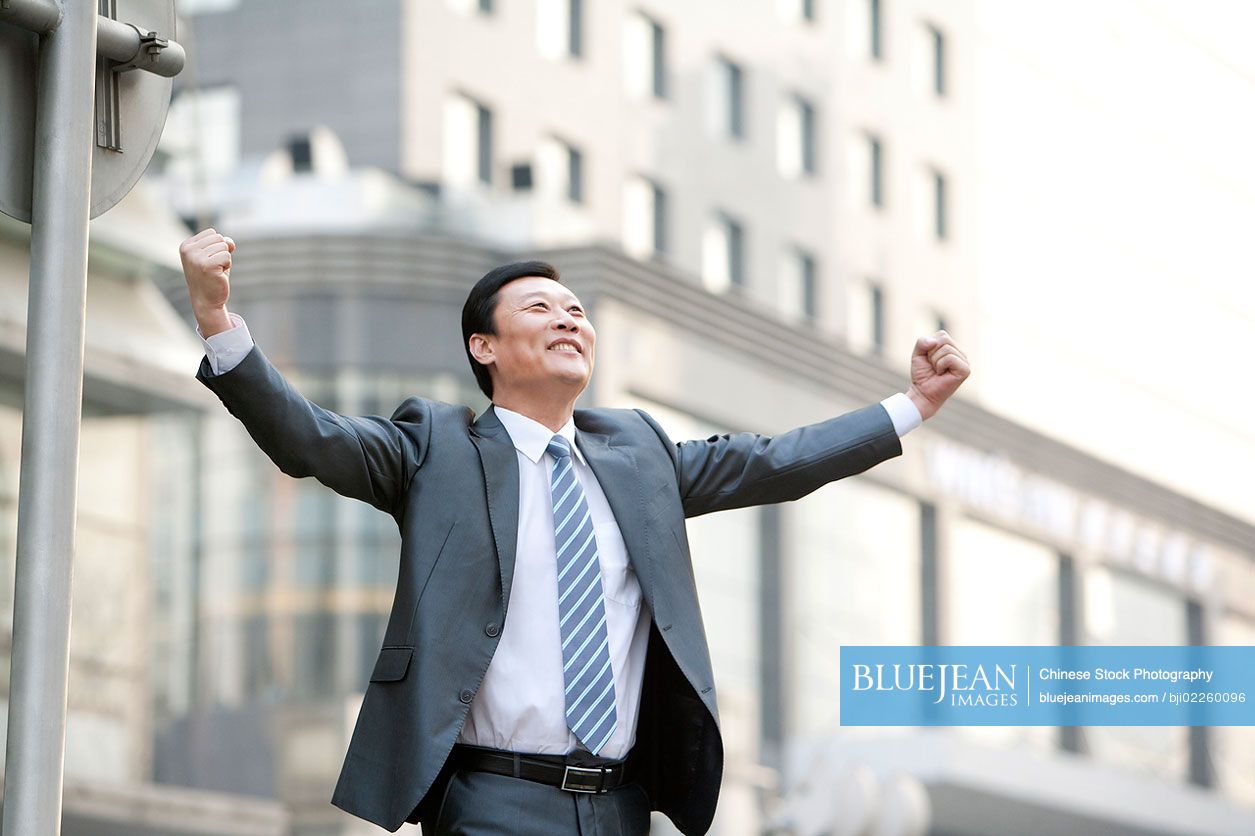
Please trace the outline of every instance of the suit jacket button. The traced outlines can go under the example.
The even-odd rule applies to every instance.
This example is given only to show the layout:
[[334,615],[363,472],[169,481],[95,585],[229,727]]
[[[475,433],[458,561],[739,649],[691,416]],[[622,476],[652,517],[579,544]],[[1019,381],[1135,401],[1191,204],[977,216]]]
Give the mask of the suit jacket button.
[[467,704],[471,703],[473,698],[473,692],[468,689],[464,689],[459,693],[459,698],[462,703]]
[[499,625],[495,622],[491,622],[486,625],[485,630],[486,635],[490,637],[495,637],[499,635],[500,631]]

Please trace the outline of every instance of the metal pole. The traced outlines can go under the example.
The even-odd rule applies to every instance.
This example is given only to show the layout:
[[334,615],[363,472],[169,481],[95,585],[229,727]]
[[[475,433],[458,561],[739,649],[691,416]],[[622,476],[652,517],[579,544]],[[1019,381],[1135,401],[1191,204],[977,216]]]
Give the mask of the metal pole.
[[33,182],[31,255],[12,652],[3,829],[10,836],[55,836],[60,833],[62,795],[72,569],[77,491],[92,147],[97,0],[64,0],[61,24],[40,40]]
[[42,35],[55,29],[60,19],[61,9],[54,0],[0,0],[0,20],[24,28]]

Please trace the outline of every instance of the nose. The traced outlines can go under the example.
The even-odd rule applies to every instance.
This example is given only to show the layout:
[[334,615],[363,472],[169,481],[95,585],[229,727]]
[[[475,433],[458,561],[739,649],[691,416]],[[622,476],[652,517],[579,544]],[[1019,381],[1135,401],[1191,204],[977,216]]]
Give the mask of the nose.
[[579,332],[579,322],[571,315],[569,311],[561,310],[560,316],[556,322],[556,327],[560,330],[568,330],[574,332]]

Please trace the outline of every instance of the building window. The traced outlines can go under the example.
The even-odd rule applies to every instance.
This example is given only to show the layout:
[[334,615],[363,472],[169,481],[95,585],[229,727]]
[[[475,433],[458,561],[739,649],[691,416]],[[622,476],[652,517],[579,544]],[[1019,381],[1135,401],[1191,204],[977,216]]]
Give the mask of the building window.
[[628,253],[638,258],[648,258],[664,254],[667,249],[666,229],[667,225],[667,194],[657,183],[640,176],[631,178],[625,183],[623,213],[623,246]]
[[533,186],[533,171],[530,163],[519,163],[511,166],[511,186],[514,191],[530,191]]
[[582,0],[540,0],[537,4],[537,42],[541,54],[548,58],[557,59],[566,57],[579,58],[583,56],[583,18],[584,10]]
[[778,169],[783,176],[794,177],[806,174],[814,174],[816,170],[816,117],[814,107],[802,96],[791,96],[783,104],[779,113],[777,125],[777,149]]
[[494,13],[494,0],[446,0],[447,4],[456,11],[465,14],[477,13],[483,15],[488,15]]
[[216,177],[236,171],[241,154],[241,99],[238,89],[232,86],[177,90],[169,107],[164,130],[160,139],[160,147],[170,158],[167,169],[172,176],[189,181],[198,176]]
[[931,43],[932,65],[932,90],[939,97],[946,95],[945,52],[945,38],[943,33],[937,28],[931,25],[927,27],[929,39]]
[[541,191],[550,199],[568,200],[574,203],[582,203],[584,199],[583,153],[572,145],[557,137],[549,137],[542,141],[538,155],[538,177]]
[[933,183],[934,233],[937,240],[947,240],[948,234],[947,203],[948,199],[947,188],[947,179],[943,173],[934,170],[932,173]]
[[641,13],[634,13],[626,20],[624,41],[624,76],[627,93],[637,98],[648,98],[665,99],[667,95],[666,74],[666,49],[665,30],[657,21]]
[[883,355],[886,339],[886,316],[884,290],[880,283],[870,282],[868,289],[870,303],[871,351],[877,355]]
[[742,140],[746,135],[745,117],[745,78],[741,66],[721,56],[714,62],[710,101],[711,128],[716,136]]
[[454,187],[468,187],[477,184],[491,185],[492,181],[493,153],[492,146],[492,112],[479,102],[463,94],[454,94],[447,100],[445,109],[443,178],[445,183]]
[[849,299],[847,330],[847,338],[850,346],[854,351],[878,356],[882,354],[887,340],[887,305],[884,291],[881,284],[877,281],[869,279],[854,287]]
[[797,247],[787,247],[781,254],[779,277],[779,295],[781,312],[789,319],[813,322],[817,315],[816,288],[816,263],[814,257],[806,251]]
[[478,180],[484,184],[492,184],[492,114],[486,107],[476,104],[476,172]]
[[[791,570],[782,573],[783,598],[782,620],[791,657],[783,694],[786,734],[800,738],[819,739],[832,734],[839,716],[840,670],[837,648],[842,645],[919,644],[923,634],[921,565],[922,545],[920,504],[914,498],[855,477],[825,485],[804,498],[781,505],[783,563]],[[891,595],[868,595],[871,589],[893,590]]]
[[715,292],[723,292],[734,286],[743,287],[745,280],[744,259],[745,249],[743,225],[725,213],[719,212],[712,216],[708,222],[703,238],[702,275],[707,288]]
[[567,199],[575,203],[582,203],[584,199],[583,190],[583,154],[573,147],[567,146]]
[[[1178,591],[1123,571],[1093,565],[1083,576],[1084,587],[1083,602],[1085,644],[1117,646],[1190,644],[1186,601]],[[1096,761],[1112,764],[1131,771],[1144,772],[1179,780],[1187,778],[1189,766],[1187,727],[1086,727],[1084,735],[1088,750]]]
[[884,58],[882,42],[882,10],[880,0],[867,0],[868,4],[869,49],[870,57],[876,61],[880,61]]
[[869,134],[867,138],[868,147],[870,182],[870,201],[872,206],[881,210],[885,206],[884,183],[884,154],[882,142],[877,136]]
[[[1058,642],[1060,620],[1058,614],[1060,563],[1057,553],[1049,546],[958,514],[940,535],[946,540],[940,574],[942,625],[945,643],[959,645],[1054,645]],[[965,727],[959,734],[998,746],[1026,746],[1042,750],[1055,748],[1056,730],[1048,727],[985,727]]]
[[814,23],[816,19],[816,5],[815,0],[776,0],[777,11],[781,20],[787,23]]

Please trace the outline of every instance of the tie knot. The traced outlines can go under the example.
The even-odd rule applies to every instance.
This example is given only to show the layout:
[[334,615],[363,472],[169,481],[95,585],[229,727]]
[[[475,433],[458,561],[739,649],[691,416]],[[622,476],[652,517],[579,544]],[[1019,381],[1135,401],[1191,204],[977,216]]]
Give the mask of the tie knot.
[[556,433],[549,442],[547,446],[547,450],[556,460],[560,460],[571,455],[568,439]]

